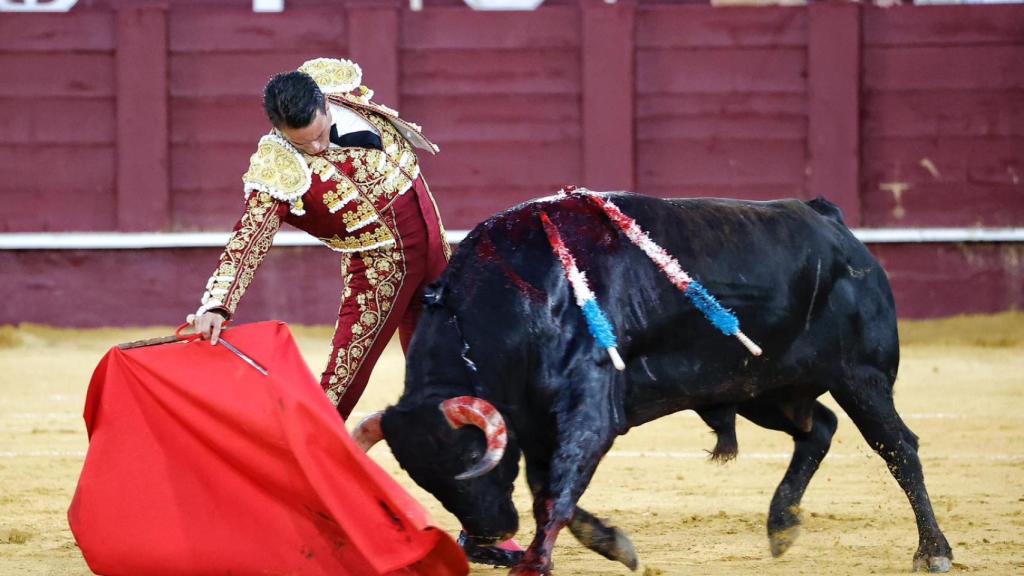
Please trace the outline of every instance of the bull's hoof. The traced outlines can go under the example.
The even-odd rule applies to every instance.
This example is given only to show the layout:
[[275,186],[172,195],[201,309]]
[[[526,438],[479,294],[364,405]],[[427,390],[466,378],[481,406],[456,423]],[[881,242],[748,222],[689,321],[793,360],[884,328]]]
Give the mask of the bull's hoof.
[[522,560],[524,553],[522,550],[510,550],[495,546],[482,545],[475,543],[464,531],[459,534],[458,542],[465,553],[467,558],[470,562],[500,567],[509,567],[514,566]]
[[796,540],[800,532],[800,524],[769,534],[769,540],[771,553],[773,557],[779,557],[789,549]]
[[768,531],[770,550],[773,557],[779,557],[789,549],[799,536],[800,532],[801,518],[800,519],[801,511],[797,506],[791,506],[782,513],[782,518],[774,522],[770,518],[769,521]]
[[922,556],[920,557],[915,557],[913,567],[913,572],[920,572],[943,573],[949,572],[952,566],[952,562],[951,558],[943,556]]
[[618,528],[613,526],[606,526],[601,520],[578,507],[569,526],[570,530],[581,544],[609,559],[620,562],[631,570],[635,571],[640,563],[633,544],[626,534]]

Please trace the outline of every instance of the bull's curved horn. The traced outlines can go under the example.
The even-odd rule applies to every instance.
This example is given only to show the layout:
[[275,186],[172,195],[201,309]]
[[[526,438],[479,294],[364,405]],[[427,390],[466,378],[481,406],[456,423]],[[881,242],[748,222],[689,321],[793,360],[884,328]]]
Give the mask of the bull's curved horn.
[[383,432],[381,426],[381,421],[384,411],[378,411],[368,416],[361,421],[352,432],[352,436],[357,445],[365,452],[378,442],[383,439]]
[[465,425],[472,425],[478,427],[484,432],[487,442],[487,450],[484,456],[468,470],[456,476],[457,481],[474,478],[484,475],[496,467],[502,458],[508,443],[507,429],[502,416],[494,406],[488,402],[479,398],[471,396],[461,396],[442,401],[439,406],[447,421],[452,428],[459,428]]

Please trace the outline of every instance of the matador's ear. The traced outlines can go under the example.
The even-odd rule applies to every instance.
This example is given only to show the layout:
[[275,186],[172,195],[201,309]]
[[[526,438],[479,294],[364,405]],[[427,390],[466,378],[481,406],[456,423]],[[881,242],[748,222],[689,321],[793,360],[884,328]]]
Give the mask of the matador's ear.
[[439,281],[431,284],[426,287],[423,298],[424,304],[428,307],[442,307],[444,304],[444,300],[447,293],[447,287]]

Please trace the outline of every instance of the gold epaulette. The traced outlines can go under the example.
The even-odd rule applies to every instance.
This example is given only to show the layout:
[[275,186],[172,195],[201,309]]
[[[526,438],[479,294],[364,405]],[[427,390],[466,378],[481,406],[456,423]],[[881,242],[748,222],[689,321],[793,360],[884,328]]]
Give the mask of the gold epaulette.
[[290,204],[292,213],[298,215],[304,214],[301,198],[309,188],[312,182],[312,171],[302,155],[287,140],[275,134],[269,134],[261,137],[256,153],[251,156],[249,169],[242,177],[247,197],[253,191],[265,192],[273,198]]
[[316,58],[303,63],[297,70],[311,76],[322,92],[327,95],[346,93],[360,86],[362,79],[362,72],[360,67],[349,59],[321,58]]

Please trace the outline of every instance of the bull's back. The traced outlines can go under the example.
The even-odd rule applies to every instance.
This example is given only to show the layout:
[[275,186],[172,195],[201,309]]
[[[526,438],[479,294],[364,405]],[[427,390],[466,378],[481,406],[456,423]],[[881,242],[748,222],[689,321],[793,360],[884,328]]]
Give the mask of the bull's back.
[[[709,198],[666,200],[631,194],[603,194],[631,217],[697,281],[737,316],[744,331],[764,348],[766,355],[756,360],[734,339],[721,334],[665,276],[663,271],[593,205],[578,195],[533,201],[499,214],[475,229],[460,246],[446,277],[460,285],[469,313],[480,313],[510,328],[509,333],[529,333],[531,337],[512,343],[506,352],[521,364],[543,364],[517,354],[515,346],[539,347],[535,356],[566,363],[565,350],[597,351],[541,225],[539,211],[547,213],[583,271],[612,324],[628,363],[625,384],[634,402],[656,402],[652,417],[727,397],[736,400],[797,378],[814,378],[795,367],[814,365],[814,358],[841,361],[842,343],[864,338],[862,321],[882,321],[886,351],[895,347],[895,317],[887,281],[878,264],[826,204],[811,205],[795,200],[756,202]],[[534,338],[535,333],[547,330],[547,338]]]
[[[733,339],[720,334],[689,302],[675,294],[674,318],[655,334],[644,337],[650,370],[634,370],[630,380],[633,402],[648,403],[646,420],[679,409],[742,401],[782,388],[798,387],[821,392],[847,376],[842,372],[852,366],[870,366],[895,377],[899,357],[894,304],[886,273],[862,243],[845,227],[840,210],[826,200],[753,202],[721,199],[677,199],[669,201],[672,216],[658,215],[659,203],[635,197],[613,198],[676,257],[687,272],[739,318],[742,330],[764,348],[764,356],[755,359]],[[684,387],[679,403],[666,407],[663,399],[678,393]]]

